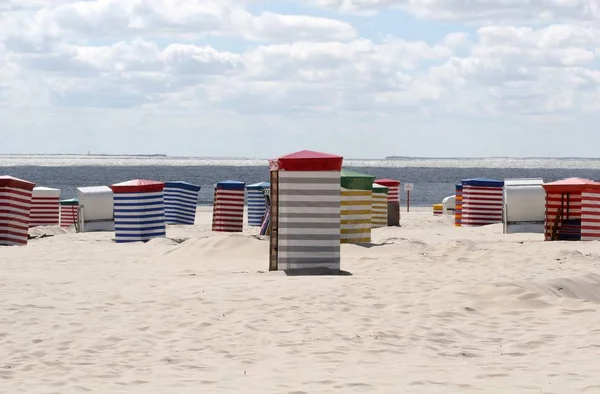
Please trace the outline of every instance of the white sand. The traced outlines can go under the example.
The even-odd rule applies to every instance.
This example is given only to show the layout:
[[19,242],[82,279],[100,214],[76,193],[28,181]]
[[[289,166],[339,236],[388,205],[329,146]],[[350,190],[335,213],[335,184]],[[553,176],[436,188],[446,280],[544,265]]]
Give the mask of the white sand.
[[200,224],[193,227],[168,227],[168,238],[190,238],[181,244],[169,239],[157,239],[145,244],[113,244],[111,233],[65,234],[31,241],[27,247],[0,247],[0,393],[204,393],[227,392],[252,393],[423,393],[599,393],[598,360],[600,349],[600,276],[600,243],[543,242],[541,235],[502,235],[500,225],[474,229],[452,227],[450,217],[433,217],[430,212],[402,214],[403,228],[375,229],[373,248],[344,244],[342,268],[353,276],[291,276],[268,272],[268,241],[256,238],[256,228],[245,234],[216,234],[209,232],[210,212],[199,213]]

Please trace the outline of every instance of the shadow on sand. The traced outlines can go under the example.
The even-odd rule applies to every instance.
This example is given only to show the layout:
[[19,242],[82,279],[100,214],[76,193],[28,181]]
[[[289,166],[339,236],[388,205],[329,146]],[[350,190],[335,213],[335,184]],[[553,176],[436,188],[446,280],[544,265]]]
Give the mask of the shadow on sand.
[[394,242],[385,241],[384,242],[378,243],[356,243],[352,244],[360,247],[367,248],[379,247],[381,246],[392,245],[393,243]]
[[328,267],[315,267],[313,268],[307,268],[295,269],[283,270],[284,274],[288,276],[323,276],[327,275],[338,276],[349,276],[354,275],[348,271],[326,268]]

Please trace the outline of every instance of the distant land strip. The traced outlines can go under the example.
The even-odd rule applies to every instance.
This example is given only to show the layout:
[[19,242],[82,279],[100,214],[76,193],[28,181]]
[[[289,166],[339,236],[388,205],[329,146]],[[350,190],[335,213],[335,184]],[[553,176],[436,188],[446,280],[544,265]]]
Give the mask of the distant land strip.
[[90,153],[86,154],[70,153],[32,153],[30,154],[0,154],[2,156],[79,156],[102,157],[169,157],[165,154],[112,154]]
[[405,156],[388,156],[383,159],[386,160],[475,160],[498,159],[504,159],[527,160],[593,160],[597,160],[600,158],[588,157],[526,157],[498,156],[476,157],[427,157]]

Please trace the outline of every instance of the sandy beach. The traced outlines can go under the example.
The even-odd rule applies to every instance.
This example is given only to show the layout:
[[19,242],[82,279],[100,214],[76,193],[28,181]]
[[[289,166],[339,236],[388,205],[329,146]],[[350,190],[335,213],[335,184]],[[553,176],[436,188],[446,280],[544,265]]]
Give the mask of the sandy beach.
[[34,230],[57,234],[51,237],[31,240],[26,247],[0,247],[0,350],[0,393],[197,393],[201,392],[280,393],[570,393],[600,393],[597,365],[600,337],[600,245],[596,242],[544,242],[541,234],[502,235],[501,224],[477,228],[454,228],[451,216],[434,217],[428,209],[402,214],[402,227],[374,229],[372,246],[342,245],[342,269],[352,274],[344,276],[287,276],[281,272],[268,272],[268,241],[254,227],[241,234],[211,233],[209,208],[201,208],[194,227],[169,226],[167,239],[155,239],[147,243],[114,244],[113,233],[72,234],[53,228]]

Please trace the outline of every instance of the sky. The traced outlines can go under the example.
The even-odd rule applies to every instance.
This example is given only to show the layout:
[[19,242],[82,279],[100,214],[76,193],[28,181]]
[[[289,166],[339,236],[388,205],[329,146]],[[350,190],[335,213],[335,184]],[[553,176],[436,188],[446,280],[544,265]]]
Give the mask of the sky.
[[337,154],[352,158],[380,158],[391,155],[431,157],[539,156],[554,157],[598,157],[600,149],[600,0],[243,0],[0,0],[0,153],[57,153],[162,154],[181,156],[273,157],[304,149]]

